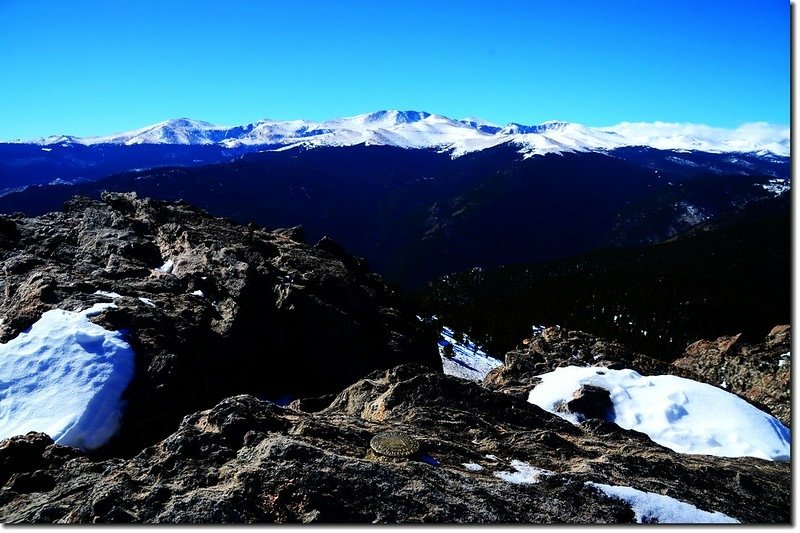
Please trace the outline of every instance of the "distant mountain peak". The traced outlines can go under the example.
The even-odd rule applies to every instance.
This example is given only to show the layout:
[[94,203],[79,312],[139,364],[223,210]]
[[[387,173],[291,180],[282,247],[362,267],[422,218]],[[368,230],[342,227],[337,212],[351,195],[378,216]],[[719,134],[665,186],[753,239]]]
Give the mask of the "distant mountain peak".
[[383,123],[387,122],[396,124],[401,124],[418,122],[432,115],[431,114],[423,111],[415,111],[411,110],[403,111],[392,109],[388,110],[383,110],[367,114],[365,118],[365,123]]
[[158,124],[158,126],[177,128],[216,128],[220,127],[208,122],[183,117],[168,120]]
[[501,131],[502,134],[510,135],[531,134],[541,134],[551,132],[563,131],[564,130],[571,125],[571,123],[562,121],[557,121],[547,121],[539,124],[531,125],[525,125],[513,122],[506,125]]
[[491,126],[498,126],[498,125],[489,121],[483,119],[479,117],[471,116],[466,116],[458,121],[467,124],[477,124]]
[[570,125],[569,122],[553,120],[551,121],[547,121],[540,123],[537,127],[545,131],[553,131],[562,130]]

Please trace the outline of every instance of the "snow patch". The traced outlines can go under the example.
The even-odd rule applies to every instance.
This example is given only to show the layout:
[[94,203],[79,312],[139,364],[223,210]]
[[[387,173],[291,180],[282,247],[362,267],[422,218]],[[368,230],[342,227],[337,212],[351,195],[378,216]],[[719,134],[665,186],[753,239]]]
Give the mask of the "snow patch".
[[112,303],[96,303],[89,308],[83,311],[76,311],[87,317],[95,316],[101,313],[107,309],[113,308],[117,308],[116,304]]
[[679,214],[678,220],[686,223],[692,226],[696,225],[710,218],[710,215],[704,210],[687,202],[683,201],[674,205]]
[[512,460],[511,465],[514,471],[503,471],[495,472],[494,476],[499,478],[509,483],[516,484],[532,484],[540,482],[541,477],[555,474],[552,471],[532,466],[528,463],[517,460]]
[[468,463],[462,463],[465,468],[470,471],[479,471],[484,470],[482,466],[476,463],[470,463],[472,462]]
[[94,449],[105,444],[118,428],[123,409],[121,396],[134,374],[134,353],[120,332],[109,331],[91,322],[88,318],[116,305],[112,303],[102,303],[80,312],[74,312],[56,309],[47,312],[27,330],[5,344],[0,344],[0,439],[35,431],[45,432],[59,444],[86,449]]
[[711,523],[739,523],[739,521],[721,512],[709,512],[700,509],[691,504],[660,494],[642,491],[626,486],[615,486],[591,482],[587,482],[586,485],[597,489],[609,496],[622,500],[629,504],[634,513],[638,523],[659,523],[682,524]]
[[98,290],[92,294],[96,295],[114,299],[123,297],[123,296],[115,292],[111,292]]
[[778,196],[789,190],[790,190],[790,185],[789,180],[785,179],[775,178],[776,179],[771,179],[765,184],[759,184],[763,189],[774,194],[774,196]]
[[172,259],[168,259],[160,268],[159,266],[156,270],[161,272],[168,273],[172,273],[174,267],[174,263]]
[[726,457],[741,457],[748,456],[777,461],[790,461],[790,432],[781,422],[738,397],[717,387],[676,376],[643,376],[632,370],[616,370],[600,367],[581,367],[569,366],[539,376],[543,381],[530,392],[528,401],[576,424],[580,422],[575,414],[559,412],[556,407],[572,399],[572,393],[584,385],[592,385],[609,390],[614,410],[614,422],[621,427],[645,433],[655,442],[680,453],[705,454]]
[[143,303],[148,306],[152,307],[156,307],[156,305],[151,299],[143,297],[139,297],[138,299]]
[[476,382],[482,381],[491,370],[502,365],[501,361],[490,356],[466,336],[457,336],[451,328],[443,327],[441,333],[441,337],[438,344],[439,351],[443,366],[443,370],[445,374]]
[[532,327],[531,325],[532,331],[532,335],[537,335],[542,333],[546,328],[546,326],[542,325],[533,325]]

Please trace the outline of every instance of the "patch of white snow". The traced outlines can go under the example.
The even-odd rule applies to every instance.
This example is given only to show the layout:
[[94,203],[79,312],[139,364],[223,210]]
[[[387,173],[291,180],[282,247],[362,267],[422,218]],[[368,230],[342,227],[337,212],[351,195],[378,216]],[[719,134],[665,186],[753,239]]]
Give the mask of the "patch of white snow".
[[748,456],[777,461],[790,461],[790,432],[781,422],[738,397],[717,387],[676,376],[643,376],[632,370],[615,370],[599,367],[583,367],[569,366],[539,376],[542,381],[530,392],[528,401],[574,423],[579,423],[576,414],[559,412],[557,406],[572,399],[572,394],[583,385],[593,385],[609,391],[614,410],[614,422],[621,427],[645,433],[655,442],[680,453],[705,454],[726,457],[739,457]]
[[443,327],[438,345],[444,373],[453,376],[472,381],[482,381],[491,370],[504,364],[499,360],[490,356],[473,342],[465,336],[457,336],[451,328]]
[[691,504],[660,494],[642,491],[626,486],[615,486],[591,482],[587,482],[585,485],[593,487],[612,497],[622,500],[629,504],[633,510],[638,523],[687,524],[710,523],[739,523],[739,521],[721,512],[710,512],[702,510]]
[[138,299],[143,303],[148,306],[152,307],[156,307],[156,305],[151,299],[143,297],[139,297]]
[[123,296],[115,292],[111,292],[98,290],[92,294],[96,295],[114,299],[123,297]]
[[171,273],[174,267],[174,263],[172,259],[168,259],[160,268],[159,266],[156,270],[166,273]]
[[76,311],[87,317],[95,316],[110,308],[117,308],[116,304],[112,303],[96,303],[89,308],[83,311]]
[[552,471],[532,466],[528,463],[517,460],[512,460],[511,465],[514,471],[505,471],[495,472],[494,476],[499,478],[507,482],[515,484],[529,484],[538,483],[542,476],[554,475]]
[[761,187],[767,191],[773,193],[776,197],[787,191],[790,190],[790,185],[788,180],[784,179],[777,178],[775,179],[771,179],[765,184],[760,184]]
[[117,430],[123,409],[122,394],[133,376],[134,368],[134,353],[120,332],[109,331],[90,321],[89,318],[115,305],[111,303],[96,304],[83,312],[57,310],[48,311],[27,330],[5,344],[0,344],[0,439],[33,431],[45,432],[59,444],[86,449],[94,449],[104,444]]

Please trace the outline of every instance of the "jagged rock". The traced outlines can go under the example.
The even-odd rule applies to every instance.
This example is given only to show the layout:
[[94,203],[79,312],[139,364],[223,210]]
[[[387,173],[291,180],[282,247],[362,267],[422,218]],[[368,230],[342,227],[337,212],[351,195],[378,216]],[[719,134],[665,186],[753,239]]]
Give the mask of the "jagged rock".
[[694,378],[690,372],[674,369],[667,363],[633,352],[621,344],[599,338],[584,332],[570,330],[556,326],[537,331],[530,339],[525,339],[521,348],[508,352],[505,357],[505,364],[491,371],[484,380],[484,385],[491,389],[526,398],[528,393],[539,381],[537,376],[564,366],[602,366],[613,369],[630,368],[644,375],[665,374],[669,373]]
[[581,388],[573,393],[573,399],[567,402],[565,406],[568,412],[579,414],[582,420],[591,419],[612,420],[614,411],[609,391],[600,387],[589,385],[583,385]]
[[711,351],[713,351],[719,354],[724,354],[734,346],[736,345],[740,338],[741,334],[720,337],[714,341],[702,340],[697,341],[687,346],[684,355],[693,356]]
[[291,240],[298,243],[304,244],[306,243],[305,236],[305,231],[303,225],[299,225],[290,228],[278,229],[273,231],[273,233],[277,233],[282,235]]
[[[635,517],[628,505],[584,485],[588,481],[633,487],[670,496],[709,511],[719,511],[745,522],[789,522],[791,494],[790,465],[748,458],[732,459],[678,454],[651,442],[646,436],[594,418],[577,427],[517,398],[416,366],[405,365],[369,375],[341,392],[326,409],[311,414],[246,396],[229,397],[210,409],[187,416],[173,434],[129,459],[92,459],[84,457],[33,465],[41,478],[52,479],[47,489],[25,494],[7,483],[0,491],[0,519],[5,523],[34,522],[125,522],[202,523],[287,522],[581,523],[630,522]],[[413,437],[420,449],[413,457],[388,457],[372,453],[368,445],[375,434],[396,429]],[[509,481],[520,465],[521,461],[537,472],[520,485]]]
[[769,333],[766,339],[766,344],[771,347],[778,345],[786,345],[790,346],[791,342],[791,325],[777,325]]
[[55,489],[56,481],[50,470],[59,468],[69,460],[81,456],[79,451],[70,447],[55,445],[49,436],[40,432],[31,432],[27,434],[0,441],[0,486],[5,486],[7,490],[22,495],[40,492],[47,492]]
[[699,375],[707,382],[724,388],[746,399],[772,414],[789,428],[791,423],[791,356],[791,330],[788,324],[774,327],[762,343],[752,344],[739,343],[739,335],[719,338],[713,341],[701,340],[691,344],[686,349],[684,355],[673,363],[675,367]]
[[268,231],[253,225],[244,227],[207,214],[184,203],[163,203],[126,194],[104,194],[101,201],[75,197],[62,211],[35,218],[3,217],[0,227],[0,258],[4,262],[0,286],[0,341],[5,342],[19,334],[51,309],[77,310],[113,298],[95,294],[96,290],[122,294],[113,301],[117,306],[92,319],[110,330],[125,330],[136,355],[136,373],[126,393],[127,411],[115,445],[133,453],[169,434],[185,414],[211,406],[228,396],[247,392],[264,398],[315,396],[334,393],[373,370],[416,361],[441,370],[433,332],[428,330],[379,277],[329,239],[315,248],[302,244],[302,228]]

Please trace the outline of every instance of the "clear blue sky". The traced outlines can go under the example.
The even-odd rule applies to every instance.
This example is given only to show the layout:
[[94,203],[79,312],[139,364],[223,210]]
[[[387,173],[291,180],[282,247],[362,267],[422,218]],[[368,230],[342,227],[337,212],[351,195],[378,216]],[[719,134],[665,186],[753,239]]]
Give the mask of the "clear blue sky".
[[263,118],[323,119],[389,108],[424,110],[457,118],[472,115],[502,124],[512,121],[531,124],[556,118],[596,126],[626,121],[682,121],[729,127],[753,121],[789,124],[789,0],[518,0],[442,1],[434,0],[360,1],[308,0],[132,1],[0,0],[0,139],[23,138],[59,133],[82,135],[103,134],[137,128],[169,118],[188,117],[223,124],[243,124]]

